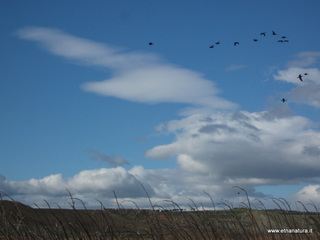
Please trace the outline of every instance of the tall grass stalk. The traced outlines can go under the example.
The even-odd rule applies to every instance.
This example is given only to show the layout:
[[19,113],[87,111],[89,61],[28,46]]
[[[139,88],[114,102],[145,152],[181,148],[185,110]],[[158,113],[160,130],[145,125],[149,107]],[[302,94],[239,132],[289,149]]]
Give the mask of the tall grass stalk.
[[[190,202],[189,206],[192,211],[186,211],[178,204],[171,200],[163,200],[154,204],[146,189],[141,185],[146,194],[147,199],[150,205],[150,209],[141,209],[134,201],[126,200],[120,202],[115,192],[114,193],[117,209],[108,209],[98,200],[101,209],[91,210],[87,209],[83,201],[75,197],[69,192],[68,203],[71,209],[52,208],[46,200],[47,209],[43,209],[36,205],[35,209],[16,202],[4,193],[0,194],[0,240],[32,239],[65,240],[69,239],[114,240],[126,239],[179,240],[207,239],[226,240],[311,240],[320,239],[320,214],[316,205],[311,203],[314,211],[309,211],[306,204],[300,202],[296,203],[303,208],[301,212],[293,211],[288,201],[282,198],[270,200],[278,207],[273,210],[267,209],[261,200],[251,201],[245,189],[238,187],[234,187],[245,194],[245,201],[241,202],[240,207],[234,207],[233,203],[225,201],[219,205],[223,207],[218,209],[210,194],[204,191],[205,195],[210,199],[212,206],[207,210],[202,204],[198,204],[189,197],[184,197]],[[285,234],[267,233],[268,229],[284,229],[313,229],[313,233]],[[132,208],[125,208],[123,204],[132,204]],[[75,207],[79,202],[82,209]],[[165,208],[169,203],[173,208]],[[255,207],[254,203],[258,203],[260,207]]]

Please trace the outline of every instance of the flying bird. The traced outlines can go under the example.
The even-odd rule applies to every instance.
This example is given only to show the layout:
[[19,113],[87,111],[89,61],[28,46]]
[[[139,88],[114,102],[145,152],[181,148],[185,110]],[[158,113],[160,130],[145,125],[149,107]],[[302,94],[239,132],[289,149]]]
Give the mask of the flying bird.
[[266,32],[261,32],[260,35],[266,36]]
[[152,42],[147,43],[151,46],[152,45],[154,45],[154,43]]
[[274,31],[272,31],[272,35],[276,35],[278,34]]
[[214,43],[217,44],[217,45],[221,43],[219,42]]
[[239,42],[234,42],[234,46],[239,45]]
[[281,100],[283,103],[287,101],[285,98],[282,98]]
[[212,46],[209,46],[209,48],[214,48],[214,45],[210,45]]
[[284,42],[289,42],[289,40],[284,40]]
[[285,36],[280,37],[284,39],[288,37]]
[[257,39],[253,39],[254,42],[257,42],[259,40]]
[[300,73],[299,76],[296,78],[299,78],[300,81],[303,82],[302,75]]
[[308,75],[308,73],[304,73],[304,75]]
[[283,43],[284,41],[283,40],[279,40],[277,41]]

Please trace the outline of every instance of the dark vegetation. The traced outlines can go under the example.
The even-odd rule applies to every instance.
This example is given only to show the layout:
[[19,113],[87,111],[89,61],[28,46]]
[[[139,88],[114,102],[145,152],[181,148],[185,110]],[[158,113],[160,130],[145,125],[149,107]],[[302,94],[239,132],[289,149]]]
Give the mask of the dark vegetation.
[[[97,210],[86,209],[82,201],[71,197],[70,202],[71,209],[52,209],[48,203],[48,208],[33,208],[14,201],[13,199],[5,200],[1,197],[0,204],[0,239],[10,239],[14,240],[21,239],[90,239],[94,240],[99,239],[152,239],[157,240],[172,239],[197,239],[238,240],[265,239],[276,240],[281,239],[285,240],[320,239],[320,214],[317,208],[313,203],[314,211],[308,211],[303,203],[298,203],[305,211],[293,211],[285,199],[274,199],[273,202],[279,207],[273,210],[266,209],[261,202],[261,208],[254,208],[247,196],[247,202],[238,208],[233,208],[231,204],[225,202],[223,210],[215,210],[213,201],[213,210],[207,210],[200,208],[190,199],[192,211],[183,211],[176,203],[172,202],[174,209],[166,209],[159,206],[151,205],[150,209],[141,209],[137,206],[133,209],[125,209],[118,203],[118,209],[106,209],[101,202],[101,208]],[[302,233],[268,233],[267,229],[301,229]],[[75,208],[76,201],[82,203],[83,209]],[[304,229],[308,230],[312,229],[312,233],[305,233]]]

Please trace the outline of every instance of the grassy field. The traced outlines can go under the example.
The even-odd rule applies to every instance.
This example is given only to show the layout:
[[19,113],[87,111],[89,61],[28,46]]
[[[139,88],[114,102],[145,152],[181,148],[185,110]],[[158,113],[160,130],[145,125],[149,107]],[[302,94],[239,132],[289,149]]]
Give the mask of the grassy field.
[[[147,209],[125,209],[121,208],[113,209],[107,209],[101,204],[100,210],[78,209],[71,203],[71,209],[52,209],[48,204],[48,208],[33,208],[11,200],[0,200],[0,239],[72,239],[146,239],[162,240],[193,239],[216,239],[222,240],[235,239],[239,240],[264,239],[276,240],[281,239],[286,240],[297,239],[320,239],[320,214],[315,206],[315,211],[310,212],[306,209],[302,212],[292,211],[284,199],[273,200],[280,209],[253,209],[249,202],[241,208],[233,208],[226,203],[224,210],[205,210],[194,207],[192,211],[182,211],[177,204],[175,209],[153,208]],[[268,230],[278,231],[285,231],[285,233],[268,233]]]

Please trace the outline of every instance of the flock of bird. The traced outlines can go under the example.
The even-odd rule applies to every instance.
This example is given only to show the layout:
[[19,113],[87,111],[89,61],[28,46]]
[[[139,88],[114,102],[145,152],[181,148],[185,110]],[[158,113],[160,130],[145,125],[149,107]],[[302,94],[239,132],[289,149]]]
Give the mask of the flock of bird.
[[[289,41],[286,36],[281,36],[281,40],[280,38],[277,42],[281,43],[285,43],[289,42]],[[221,43],[219,42],[215,42],[215,45],[214,44],[209,46],[209,48],[213,48],[215,47],[213,46],[218,45]],[[240,44],[240,42],[236,41],[234,43],[233,41],[233,46],[236,46]],[[261,32],[260,35],[266,37],[267,33],[265,32]],[[274,31],[273,30],[271,34],[275,36],[275,35],[279,35]],[[256,37],[255,39],[254,37],[253,42],[257,42],[259,41]]]
[[[286,36],[281,36],[281,38],[276,42],[283,43],[288,43],[289,41]],[[220,40],[219,42],[218,40],[216,43],[215,41],[215,44],[210,45],[209,48],[214,48],[216,44],[217,45],[221,44]],[[264,37],[268,36],[267,35],[267,33],[265,32],[261,32],[260,35]],[[236,41],[234,41],[233,44],[233,46],[236,46],[240,44],[240,42]],[[274,31],[273,32],[272,30],[271,35],[275,36],[279,34]],[[254,37],[253,42],[257,42],[259,41],[256,37],[255,39]],[[152,45],[156,45],[152,42],[149,42],[150,47]]]
[[[289,41],[286,36],[280,36],[282,37],[278,40],[276,41],[279,43],[288,43]],[[297,78],[302,82],[303,82],[303,76],[307,76],[308,74],[309,73],[305,73],[303,74],[299,74]],[[211,48],[211,49],[215,47],[215,45],[220,45],[221,43],[222,42],[218,41],[208,47]],[[268,36],[267,35],[267,33],[265,32],[261,32],[260,35],[264,37]],[[234,41],[233,44],[233,46],[236,46],[240,44],[240,42],[236,41]],[[271,35],[275,36],[279,34],[272,30]],[[283,98],[280,100],[284,103],[288,100],[284,98]],[[256,37],[255,39],[254,37],[253,42],[257,42],[259,41]],[[153,42],[150,42],[148,43],[150,46],[155,45]]]

